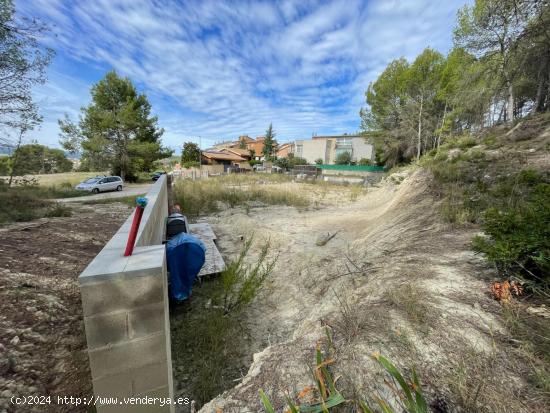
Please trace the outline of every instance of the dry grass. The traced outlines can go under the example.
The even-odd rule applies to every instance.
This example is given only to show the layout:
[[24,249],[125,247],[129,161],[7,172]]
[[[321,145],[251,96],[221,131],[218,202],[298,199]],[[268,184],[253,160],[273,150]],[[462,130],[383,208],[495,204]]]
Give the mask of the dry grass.
[[412,322],[418,325],[424,325],[430,320],[430,306],[426,303],[429,301],[433,302],[433,297],[430,296],[430,293],[411,282],[392,288],[384,292],[384,296],[392,306],[404,312],[408,319]]
[[281,187],[273,185],[260,185],[252,181],[236,183],[229,176],[197,181],[181,180],[176,183],[174,191],[174,200],[180,204],[185,214],[196,216],[210,213],[220,210],[225,205],[232,208],[239,206],[249,206],[254,203],[258,203],[269,205],[285,205],[305,208],[310,203],[307,197],[292,187]]
[[28,175],[26,176],[36,178],[40,186],[46,186],[61,185],[69,182],[72,187],[79,183],[88,178],[94,177],[98,175],[104,175],[109,173],[107,172],[69,172],[65,173],[47,174]]

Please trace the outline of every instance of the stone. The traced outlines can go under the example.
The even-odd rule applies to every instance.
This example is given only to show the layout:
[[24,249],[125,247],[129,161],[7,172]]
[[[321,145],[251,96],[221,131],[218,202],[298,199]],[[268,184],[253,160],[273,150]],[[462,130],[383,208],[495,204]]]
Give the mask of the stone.
[[19,337],[18,336],[14,336],[10,341],[10,344],[14,346],[18,345],[20,341]]

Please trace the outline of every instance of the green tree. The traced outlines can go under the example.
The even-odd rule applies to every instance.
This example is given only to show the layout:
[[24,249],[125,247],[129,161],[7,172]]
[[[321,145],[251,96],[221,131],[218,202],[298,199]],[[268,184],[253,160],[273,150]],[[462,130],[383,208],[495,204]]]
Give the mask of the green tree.
[[164,131],[157,126],[157,116],[151,116],[151,106],[145,94],[139,94],[129,78],[120,78],[115,71],[109,71],[105,77],[91,88],[92,104],[82,109],[78,126],[72,123],[68,117],[59,121],[61,132],[60,137],[62,146],[68,150],[82,150],[84,160],[95,167],[106,165],[110,167],[113,174],[120,175],[123,179],[132,178],[139,171],[150,171],[153,166],[154,161],[171,156],[172,151],[161,146],[161,137]]
[[323,163],[323,159],[319,158],[315,160],[315,164],[320,165],[324,164]]
[[276,151],[277,145],[275,138],[276,135],[271,122],[265,134],[264,144],[262,152],[266,160],[271,161],[275,159],[274,155]]
[[409,65],[405,58],[401,58],[391,62],[386,68],[376,81],[370,84],[366,93],[366,101],[369,106],[369,109],[361,109],[360,113],[363,130],[391,130],[400,127],[402,111],[407,99],[405,94],[407,77],[406,76]]
[[201,158],[201,152],[199,147],[196,143],[192,142],[184,142],[181,158],[182,165],[183,164],[195,163],[200,164]]
[[419,159],[422,151],[423,134],[434,132],[436,131],[426,128],[425,122],[430,120],[430,111],[436,103],[434,100],[437,95],[444,59],[440,53],[429,48],[427,48],[417,57],[407,72],[407,88],[413,104],[413,111],[416,112],[417,122],[416,158]]
[[489,58],[493,57],[498,60],[498,71],[492,74],[500,77],[505,88],[506,102],[505,120],[509,122],[514,119],[515,98],[514,83],[518,74],[514,61],[514,54],[518,45],[517,40],[522,34],[528,21],[530,2],[519,2],[515,0],[476,0],[474,5],[470,6],[466,5],[458,13],[458,24],[454,32],[455,43],[469,51],[475,54],[482,55]]
[[336,156],[335,163],[335,164],[340,165],[347,165],[351,164],[352,159],[351,158],[351,153],[347,151],[343,152],[342,152]]
[[38,174],[44,174],[71,171],[73,166],[71,161],[68,159],[63,151],[59,149],[53,149],[37,143],[23,145],[14,151],[12,158],[18,160],[13,165],[13,175]]
[[6,176],[10,174],[11,167],[10,162],[10,158],[7,156],[0,156],[0,176]]
[[[44,83],[46,79],[46,69],[53,56],[53,50],[40,46],[39,39],[48,28],[36,19],[24,18],[16,16],[13,0],[0,0],[0,124],[9,128],[19,129],[23,124],[27,130],[41,121],[38,109],[32,98],[32,90],[33,86]],[[0,135],[0,140],[9,143],[10,139],[7,135]]]

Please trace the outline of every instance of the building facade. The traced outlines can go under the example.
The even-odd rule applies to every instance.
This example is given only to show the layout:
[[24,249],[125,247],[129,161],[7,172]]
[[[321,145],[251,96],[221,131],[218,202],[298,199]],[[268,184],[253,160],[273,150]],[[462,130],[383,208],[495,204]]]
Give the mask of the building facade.
[[374,160],[374,146],[362,136],[350,135],[344,135],[340,136],[316,136],[309,140],[295,140],[292,152],[295,156],[304,158],[310,163],[316,163],[316,161],[321,160],[323,164],[334,164],[337,158],[341,153],[348,152],[351,156],[352,162],[358,162],[362,159]]

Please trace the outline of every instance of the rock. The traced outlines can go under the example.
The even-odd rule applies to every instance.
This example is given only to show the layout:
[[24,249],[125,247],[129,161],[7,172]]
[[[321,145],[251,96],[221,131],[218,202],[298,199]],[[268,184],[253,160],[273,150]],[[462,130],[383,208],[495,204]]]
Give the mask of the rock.
[[18,336],[14,336],[10,341],[10,344],[14,346],[18,345],[20,341],[19,337]]
[[9,399],[13,396],[13,393],[9,390],[5,390],[0,393],[0,397],[4,398]]
[[461,154],[461,150],[457,148],[454,148],[448,151],[448,159],[451,160],[456,158]]

